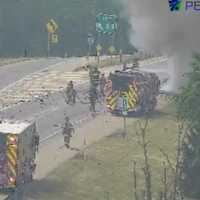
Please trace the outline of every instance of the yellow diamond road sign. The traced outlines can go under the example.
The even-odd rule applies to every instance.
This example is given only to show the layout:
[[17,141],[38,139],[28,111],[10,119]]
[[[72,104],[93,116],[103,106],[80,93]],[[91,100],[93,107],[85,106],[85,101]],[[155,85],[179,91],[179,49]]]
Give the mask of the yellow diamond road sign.
[[58,26],[56,22],[52,19],[51,18],[50,22],[56,32],[57,28],[58,30]]
[[55,32],[53,28],[50,23],[47,23],[46,26],[48,33],[54,33]]
[[58,28],[58,26],[54,20],[52,18],[46,25],[46,26],[48,33],[52,33],[51,34],[55,33]]

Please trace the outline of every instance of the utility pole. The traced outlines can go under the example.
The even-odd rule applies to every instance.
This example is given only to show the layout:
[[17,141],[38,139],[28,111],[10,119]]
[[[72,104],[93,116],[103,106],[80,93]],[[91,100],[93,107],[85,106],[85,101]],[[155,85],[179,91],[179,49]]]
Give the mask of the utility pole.
[[92,46],[94,43],[94,39],[93,35],[89,33],[88,36],[88,58],[91,54]]
[[102,48],[102,47],[99,43],[96,48],[97,56],[98,65],[100,62],[100,56]]
[[51,35],[52,34],[48,33],[48,37],[47,46],[47,57],[51,56],[50,55],[50,43]]
[[58,43],[58,35],[56,33],[57,28],[58,30],[58,25],[56,23],[52,18],[46,25],[47,35],[47,40],[48,38],[47,45],[47,57],[51,56],[50,55],[51,47],[51,43]]

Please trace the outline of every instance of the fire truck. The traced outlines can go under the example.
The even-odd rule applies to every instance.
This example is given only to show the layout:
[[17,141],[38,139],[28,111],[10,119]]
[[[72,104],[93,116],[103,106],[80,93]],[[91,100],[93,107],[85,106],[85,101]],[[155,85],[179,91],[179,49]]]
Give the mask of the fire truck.
[[157,96],[159,95],[160,87],[160,81],[158,77],[155,73],[145,72],[133,67],[128,69],[124,68],[123,70],[119,71],[115,71],[114,73],[110,73],[109,78],[108,76],[108,81],[104,89],[104,91],[106,98],[106,104],[109,112],[113,114],[121,115],[123,111],[123,104],[122,102],[125,97],[127,100],[127,113],[130,114],[148,113],[152,112],[157,104]]
[[16,121],[6,120],[0,122],[0,191],[3,192],[11,191],[15,190],[18,186],[31,182],[33,178],[34,171],[36,166],[35,161],[39,143],[39,136],[36,130],[36,126],[35,122],[21,121]]

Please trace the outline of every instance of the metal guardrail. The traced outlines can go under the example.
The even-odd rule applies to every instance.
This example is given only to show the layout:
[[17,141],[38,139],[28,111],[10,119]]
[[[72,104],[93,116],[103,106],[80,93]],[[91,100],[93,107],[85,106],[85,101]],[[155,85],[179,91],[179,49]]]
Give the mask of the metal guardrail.
[[149,59],[142,61],[139,62],[141,66],[146,65],[153,64],[157,63],[166,62],[168,61],[168,57],[164,56],[160,57],[157,57]]

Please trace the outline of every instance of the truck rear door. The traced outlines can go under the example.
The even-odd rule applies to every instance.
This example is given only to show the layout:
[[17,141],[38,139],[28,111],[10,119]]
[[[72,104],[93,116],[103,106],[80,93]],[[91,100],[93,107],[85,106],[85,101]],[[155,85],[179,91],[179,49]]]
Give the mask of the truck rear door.
[[17,138],[15,135],[9,134],[0,134],[0,188],[12,188],[16,186],[17,168]]

